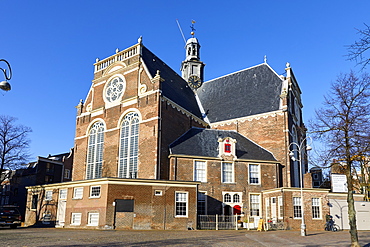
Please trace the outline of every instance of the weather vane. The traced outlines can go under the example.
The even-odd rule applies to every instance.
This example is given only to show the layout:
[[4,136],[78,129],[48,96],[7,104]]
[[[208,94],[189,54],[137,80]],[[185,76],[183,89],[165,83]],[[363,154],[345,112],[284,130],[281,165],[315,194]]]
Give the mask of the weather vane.
[[191,21],[192,25],[190,27],[192,31],[191,30],[191,35],[194,37],[195,32],[193,32],[197,30],[194,28],[194,24],[196,23],[195,20],[192,20],[192,23]]

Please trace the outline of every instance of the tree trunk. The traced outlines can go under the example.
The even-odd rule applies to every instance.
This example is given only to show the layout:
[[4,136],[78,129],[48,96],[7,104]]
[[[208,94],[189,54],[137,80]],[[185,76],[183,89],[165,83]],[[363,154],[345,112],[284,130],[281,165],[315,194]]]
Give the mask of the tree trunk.
[[354,205],[353,190],[353,184],[351,170],[351,164],[349,164],[346,169],[347,185],[348,189],[347,196],[348,210],[348,214],[350,229],[351,243],[351,247],[360,247],[358,240],[357,226],[356,219],[356,213]]

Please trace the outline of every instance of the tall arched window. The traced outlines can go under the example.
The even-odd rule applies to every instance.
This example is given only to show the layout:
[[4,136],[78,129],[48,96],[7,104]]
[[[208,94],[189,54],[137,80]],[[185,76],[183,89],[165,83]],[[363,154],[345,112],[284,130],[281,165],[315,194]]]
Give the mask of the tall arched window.
[[94,123],[90,130],[89,134],[88,147],[87,164],[86,175],[86,179],[102,178],[102,166],[103,156],[104,134],[104,124],[101,122],[97,122],[95,123]]
[[297,131],[295,127],[296,126],[293,126],[292,131],[292,141],[297,144],[297,145],[292,145],[291,147],[294,151],[293,150],[295,160],[293,162],[291,161],[293,165],[293,176],[294,176],[292,180],[292,187],[299,187],[300,183],[300,171],[299,164],[298,160],[300,159],[300,155],[297,149],[298,147],[296,146],[299,145]]
[[120,147],[119,162],[118,177],[123,178],[137,178],[138,160],[138,146],[139,124],[139,117],[138,113],[130,112],[124,117],[121,129]]

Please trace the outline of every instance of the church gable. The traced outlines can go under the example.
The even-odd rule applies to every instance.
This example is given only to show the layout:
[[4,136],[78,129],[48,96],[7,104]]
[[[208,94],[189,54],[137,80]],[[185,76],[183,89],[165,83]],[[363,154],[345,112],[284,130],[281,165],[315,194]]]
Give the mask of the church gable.
[[249,116],[279,110],[281,106],[280,101],[280,96],[282,92],[282,88],[283,80],[266,64],[262,64],[257,66],[218,78],[205,83],[196,91],[201,102],[205,115],[211,123]]

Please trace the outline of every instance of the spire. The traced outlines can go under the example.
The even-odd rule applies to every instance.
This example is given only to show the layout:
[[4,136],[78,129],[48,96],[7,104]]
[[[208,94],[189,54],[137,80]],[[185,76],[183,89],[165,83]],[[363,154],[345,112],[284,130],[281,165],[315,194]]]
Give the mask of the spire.
[[184,79],[188,82],[189,86],[195,89],[199,87],[203,81],[203,77],[204,63],[200,61],[200,45],[198,41],[195,37],[195,30],[194,26],[195,22],[193,19],[191,27],[190,25],[191,31],[190,33],[192,37],[187,40],[185,48],[186,54],[185,61],[182,62],[181,70],[183,79]]

